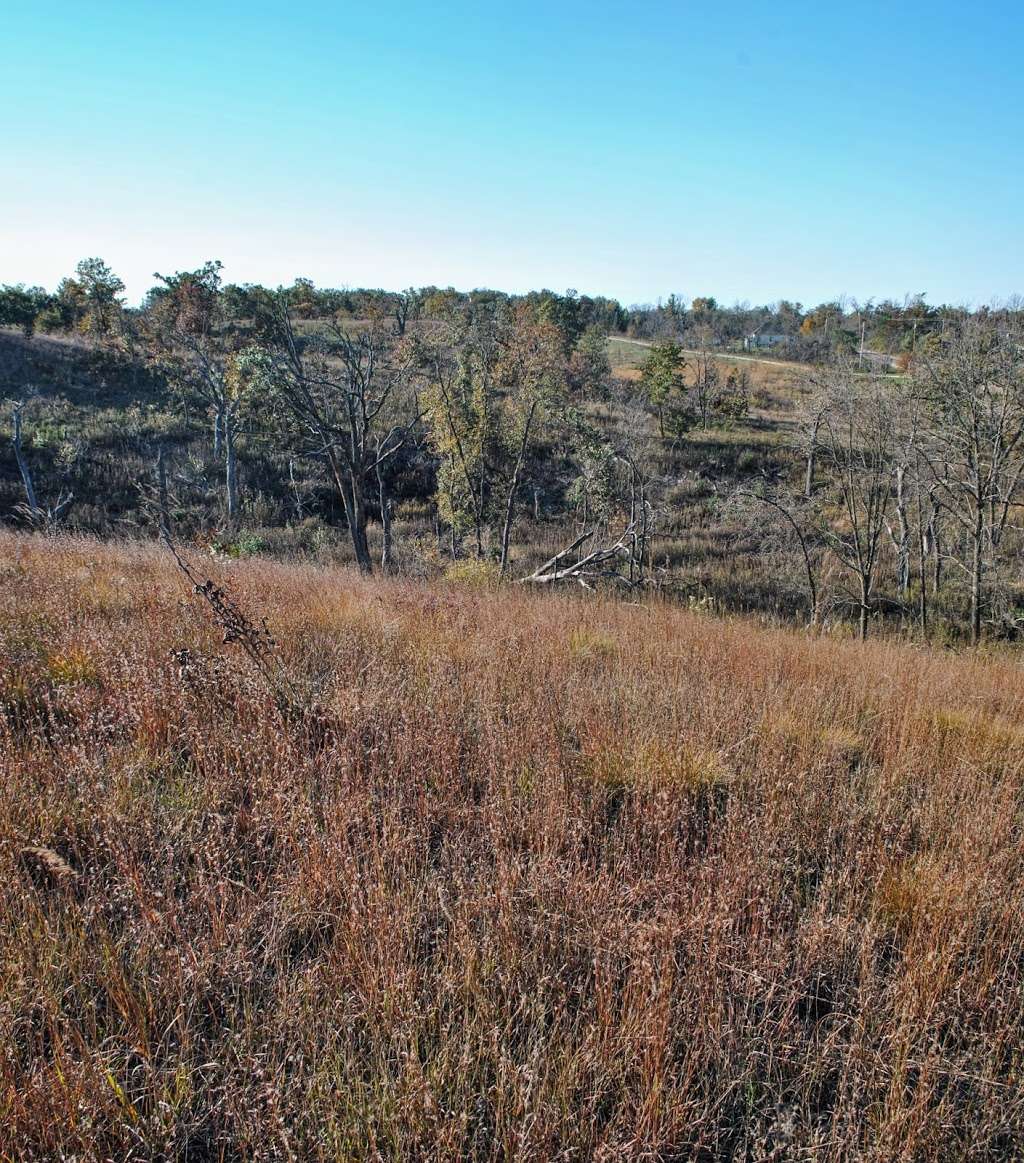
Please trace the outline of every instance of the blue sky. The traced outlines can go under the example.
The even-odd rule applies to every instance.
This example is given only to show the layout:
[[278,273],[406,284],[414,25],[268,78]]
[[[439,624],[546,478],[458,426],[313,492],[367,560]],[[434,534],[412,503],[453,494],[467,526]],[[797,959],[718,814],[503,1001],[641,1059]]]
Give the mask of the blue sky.
[[124,277],[133,301],[153,282],[150,276],[220,258],[231,281],[287,282],[304,275],[323,285],[552,287],[649,302],[673,292],[761,302],[787,297],[809,304],[843,294],[862,299],[926,292],[932,301],[982,302],[1024,291],[1024,6],[1009,0],[847,5],[730,3],[382,3],[64,2],[39,4],[0,2],[0,85],[6,113],[0,164],[0,282],[56,283],[82,256],[100,254]]

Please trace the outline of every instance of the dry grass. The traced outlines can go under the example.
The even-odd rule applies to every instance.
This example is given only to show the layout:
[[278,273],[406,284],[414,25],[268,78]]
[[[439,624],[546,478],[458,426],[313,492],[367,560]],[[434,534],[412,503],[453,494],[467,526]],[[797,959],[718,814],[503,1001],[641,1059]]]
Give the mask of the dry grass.
[[3,537],[0,600],[0,912],[0,1157],[251,1159],[1018,1159],[1024,1151],[1022,857],[1024,678],[1018,665],[890,646],[834,643],[650,604],[531,595],[458,584],[371,583],[346,572],[254,563],[210,566],[243,607],[267,616],[289,675],[312,709],[285,720],[244,656],[222,644],[203,607],[157,550]]
[[[712,351],[711,353],[724,376],[731,371],[746,371],[752,387],[785,396],[790,395],[804,384],[810,369],[808,365],[762,356],[749,356]],[[641,367],[650,350],[649,345],[611,336],[608,342],[609,355],[614,375],[624,380],[639,380]]]

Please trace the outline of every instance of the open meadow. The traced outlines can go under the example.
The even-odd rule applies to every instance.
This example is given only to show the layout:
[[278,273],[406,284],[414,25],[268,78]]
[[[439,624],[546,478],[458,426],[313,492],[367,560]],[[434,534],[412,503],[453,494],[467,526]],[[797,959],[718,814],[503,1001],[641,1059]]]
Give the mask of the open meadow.
[[690,611],[653,598],[630,603],[596,594],[542,596],[514,587],[368,578],[346,569],[189,557],[194,570],[225,590],[197,594],[162,548],[0,533],[0,1159],[1017,1159],[1024,1153],[1024,673],[1010,653],[963,655],[893,643],[838,641]]

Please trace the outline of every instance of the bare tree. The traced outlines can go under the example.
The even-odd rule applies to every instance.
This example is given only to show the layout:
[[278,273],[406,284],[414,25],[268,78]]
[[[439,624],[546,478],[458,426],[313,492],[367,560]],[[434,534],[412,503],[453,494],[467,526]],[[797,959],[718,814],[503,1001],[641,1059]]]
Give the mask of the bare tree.
[[750,502],[752,510],[766,508],[775,518],[784,531],[791,535],[799,549],[807,592],[811,627],[817,627],[820,609],[820,587],[818,577],[820,566],[820,545],[816,544],[814,534],[806,510],[807,499],[783,488],[775,487],[756,491],[742,488],[736,489],[729,499],[731,503]]
[[960,551],[950,545],[947,555],[965,572],[969,585],[969,626],[972,645],[980,642],[987,578],[993,569],[1011,514],[1024,503],[1024,353],[1019,336],[1010,335],[985,318],[971,316],[949,331],[936,357],[918,360],[917,386],[928,407],[928,426],[922,450],[932,497],[953,522]]
[[841,567],[854,577],[860,639],[867,637],[882,539],[893,496],[893,451],[897,406],[890,386],[879,380],[859,380],[841,371],[832,378],[822,416],[820,431],[821,451],[835,505],[835,515],[822,526],[825,543]]
[[694,358],[694,380],[692,392],[701,427],[705,431],[709,428],[714,407],[720,388],[720,372],[717,362],[707,349],[708,332],[706,328],[700,328],[700,347]]
[[[349,334],[335,323],[308,339],[301,339],[295,332],[284,295],[273,295],[265,303],[264,333],[269,345],[249,349],[238,357],[241,374],[273,391],[293,423],[306,454],[323,459],[344,508],[357,564],[362,572],[373,572],[368,536],[371,488],[381,495],[383,467],[400,451],[419,418],[415,402],[403,397],[402,389],[412,380],[404,346],[397,342],[393,327],[381,316]],[[385,499],[386,521],[391,512]]]
[[234,342],[224,322],[219,262],[213,261],[195,271],[179,272],[170,276],[155,275],[164,286],[152,295],[148,313],[151,334],[162,351],[165,368],[171,380],[181,392],[197,397],[209,408],[213,421],[212,441],[214,458],[224,461],[226,514],[229,528],[235,526],[239,508],[238,470],[236,444],[242,395],[241,386],[234,360]]
[[422,298],[419,292],[411,288],[394,295],[391,300],[396,333],[399,337],[404,336],[409,322],[417,317],[422,304]]
[[508,388],[505,435],[512,461],[506,487],[501,536],[500,577],[507,573],[510,542],[527,456],[543,415],[564,389],[566,381],[566,360],[561,333],[553,324],[535,318],[525,305],[516,310],[502,342],[503,349],[498,364],[498,377]]
[[22,508],[28,518],[33,524],[52,528],[58,524],[70,507],[74,498],[72,493],[61,491],[53,505],[44,505],[39,503],[30,467],[24,453],[22,412],[24,405],[23,400],[13,403],[12,412],[12,446],[26,496],[26,502]]
[[[915,468],[920,468],[920,419],[916,399],[905,397],[896,417],[898,426],[893,435],[893,503],[895,524],[887,519],[886,526],[895,554],[897,590],[904,603],[909,599],[911,578],[912,538],[912,507],[916,494],[919,523],[923,513]],[[924,588],[924,573],[922,564],[921,583]]]
[[812,378],[809,384],[810,394],[803,408],[800,426],[802,449],[805,460],[804,485],[804,498],[811,499],[814,489],[820,427],[822,422],[827,394],[819,390],[820,386],[817,380]]

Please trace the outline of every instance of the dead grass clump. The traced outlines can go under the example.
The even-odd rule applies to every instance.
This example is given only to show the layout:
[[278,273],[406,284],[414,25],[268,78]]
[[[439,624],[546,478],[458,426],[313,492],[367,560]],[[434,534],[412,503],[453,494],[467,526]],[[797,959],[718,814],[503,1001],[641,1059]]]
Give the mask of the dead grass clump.
[[74,885],[78,878],[78,873],[53,849],[40,846],[28,846],[21,849],[20,857],[23,864],[35,883],[59,887]]

